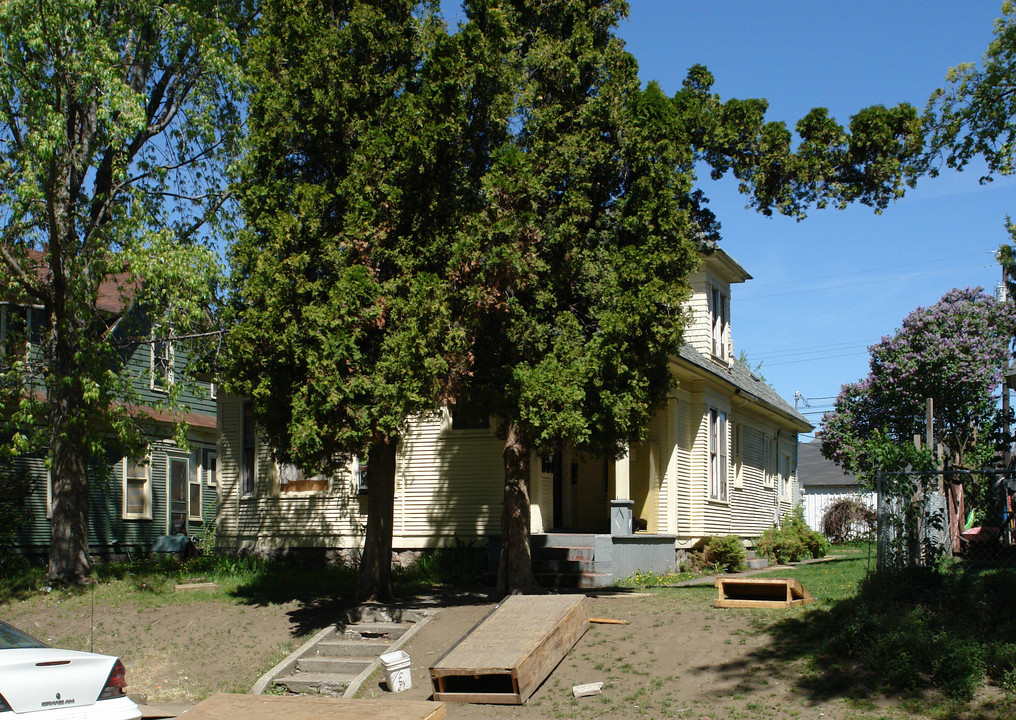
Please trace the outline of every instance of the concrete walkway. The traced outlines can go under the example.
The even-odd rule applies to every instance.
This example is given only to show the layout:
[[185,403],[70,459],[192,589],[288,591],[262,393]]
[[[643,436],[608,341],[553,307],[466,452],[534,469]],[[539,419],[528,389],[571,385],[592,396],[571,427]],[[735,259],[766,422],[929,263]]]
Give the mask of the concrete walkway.
[[847,556],[839,555],[829,555],[821,558],[808,558],[789,565],[776,565],[756,570],[749,570],[737,573],[703,576],[664,586],[665,587],[676,587],[713,586],[718,577],[745,577],[767,573],[791,570],[803,565],[816,564],[843,559]]

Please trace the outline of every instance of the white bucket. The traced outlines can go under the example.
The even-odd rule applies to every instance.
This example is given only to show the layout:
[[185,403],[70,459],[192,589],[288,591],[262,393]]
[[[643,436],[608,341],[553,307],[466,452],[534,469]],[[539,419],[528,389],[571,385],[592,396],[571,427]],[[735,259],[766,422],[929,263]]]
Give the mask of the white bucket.
[[393,692],[400,692],[412,688],[412,682],[410,668],[410,659],[406,651],[397,651],[380,655],[380,661],[385,672],[388,689]]

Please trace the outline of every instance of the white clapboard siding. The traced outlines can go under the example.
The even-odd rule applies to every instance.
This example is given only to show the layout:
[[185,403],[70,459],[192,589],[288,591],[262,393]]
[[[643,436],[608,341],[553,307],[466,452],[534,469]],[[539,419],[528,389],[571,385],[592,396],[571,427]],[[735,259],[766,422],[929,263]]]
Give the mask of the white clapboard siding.
[[429,544],[434,538],[469,540],[499,531],[504,482],[503,443],[492,434],[482,430],[452,430],[446,415],[413,422],[400,448],[397,488],[395,531],[407,547]]

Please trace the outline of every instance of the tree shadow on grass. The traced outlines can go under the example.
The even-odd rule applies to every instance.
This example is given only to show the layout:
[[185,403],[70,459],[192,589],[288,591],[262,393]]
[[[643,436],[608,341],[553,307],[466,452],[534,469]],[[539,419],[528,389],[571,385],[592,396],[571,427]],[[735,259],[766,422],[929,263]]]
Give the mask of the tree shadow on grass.
[[1014,706],[997,692],[976,707],[968,704],[986,685],[1016,682],[1016,615],[1012,611],[1012,598],[1016,596],[1016,569],[1004,569],[950,572],[913,568],[869,577],[863,581],[856,596],[819,607],[812,606],[792,611],[790,617],[772,620],[772,613],[757,612],[753,619],[770,637],[764,646],[737,661],[699,670],[713,673],[747,691],[757,688],[760,677],[777,678],[792,685],[807,701],[817,704],[843,698],[861,701],[880,696],[918,707],[934,702],[963,708],[957,717],[972,718],[1011,717]]
[[[246,569],[244,578],[230,595],[245,604],[263,606],[297,603],[298,607],[287,612],[292,623],[294,636],[302,636],[336,623],[345,624],[356,605],[355,599],[356,569],[346,565],[273,560],[254,563]],[[463,575],[465,565],[454,562],[454,557],[446,557],[436,568],[433,559],[415,572],[412,567],[393,573],[395,601],[383,605],[393,610],[412,608],[428,608],[489,602],[489,590],[473,583],[456,582],[473,575]]]

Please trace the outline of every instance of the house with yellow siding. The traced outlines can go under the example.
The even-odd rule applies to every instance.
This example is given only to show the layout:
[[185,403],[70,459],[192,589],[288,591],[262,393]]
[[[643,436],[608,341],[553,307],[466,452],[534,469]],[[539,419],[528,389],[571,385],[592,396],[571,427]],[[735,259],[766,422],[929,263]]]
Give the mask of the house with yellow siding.
[[[737,535],[747,544],[789,512],[798,496],[796,477],[798,433],[811,431],[809,422],[736,358],[733,346],[730,286],[750,280],[750,275],[724,251],[713,250],[692,277],[685,345],[670,365],[677,381],[664,407],[653,418],[644,441],[632,444],[620,460],[582,454],[568,447],[531,459],[531,527],[534,545],[597,546],[598,567],[591,563],[584,584],[607,584],[630,569],[664,570],[674,564],[675,550],[690,549],[709,536]],[[217,542],[224,549],[272,552],[311,548],[349,552],[361,547],[366,520],[366,504],[360,464],[354,461],[345,472],[332,477],[305,477],[297,468],[277,465],[258,435],[244,399],[225,396],[218,400],[220,497]],[[400,445],[396,484],[393,548],[421,549],[486,538],[499,533],[503,484],[502,445],[489,418],[458,417],[446,409],[431,416],[414,418]]]

